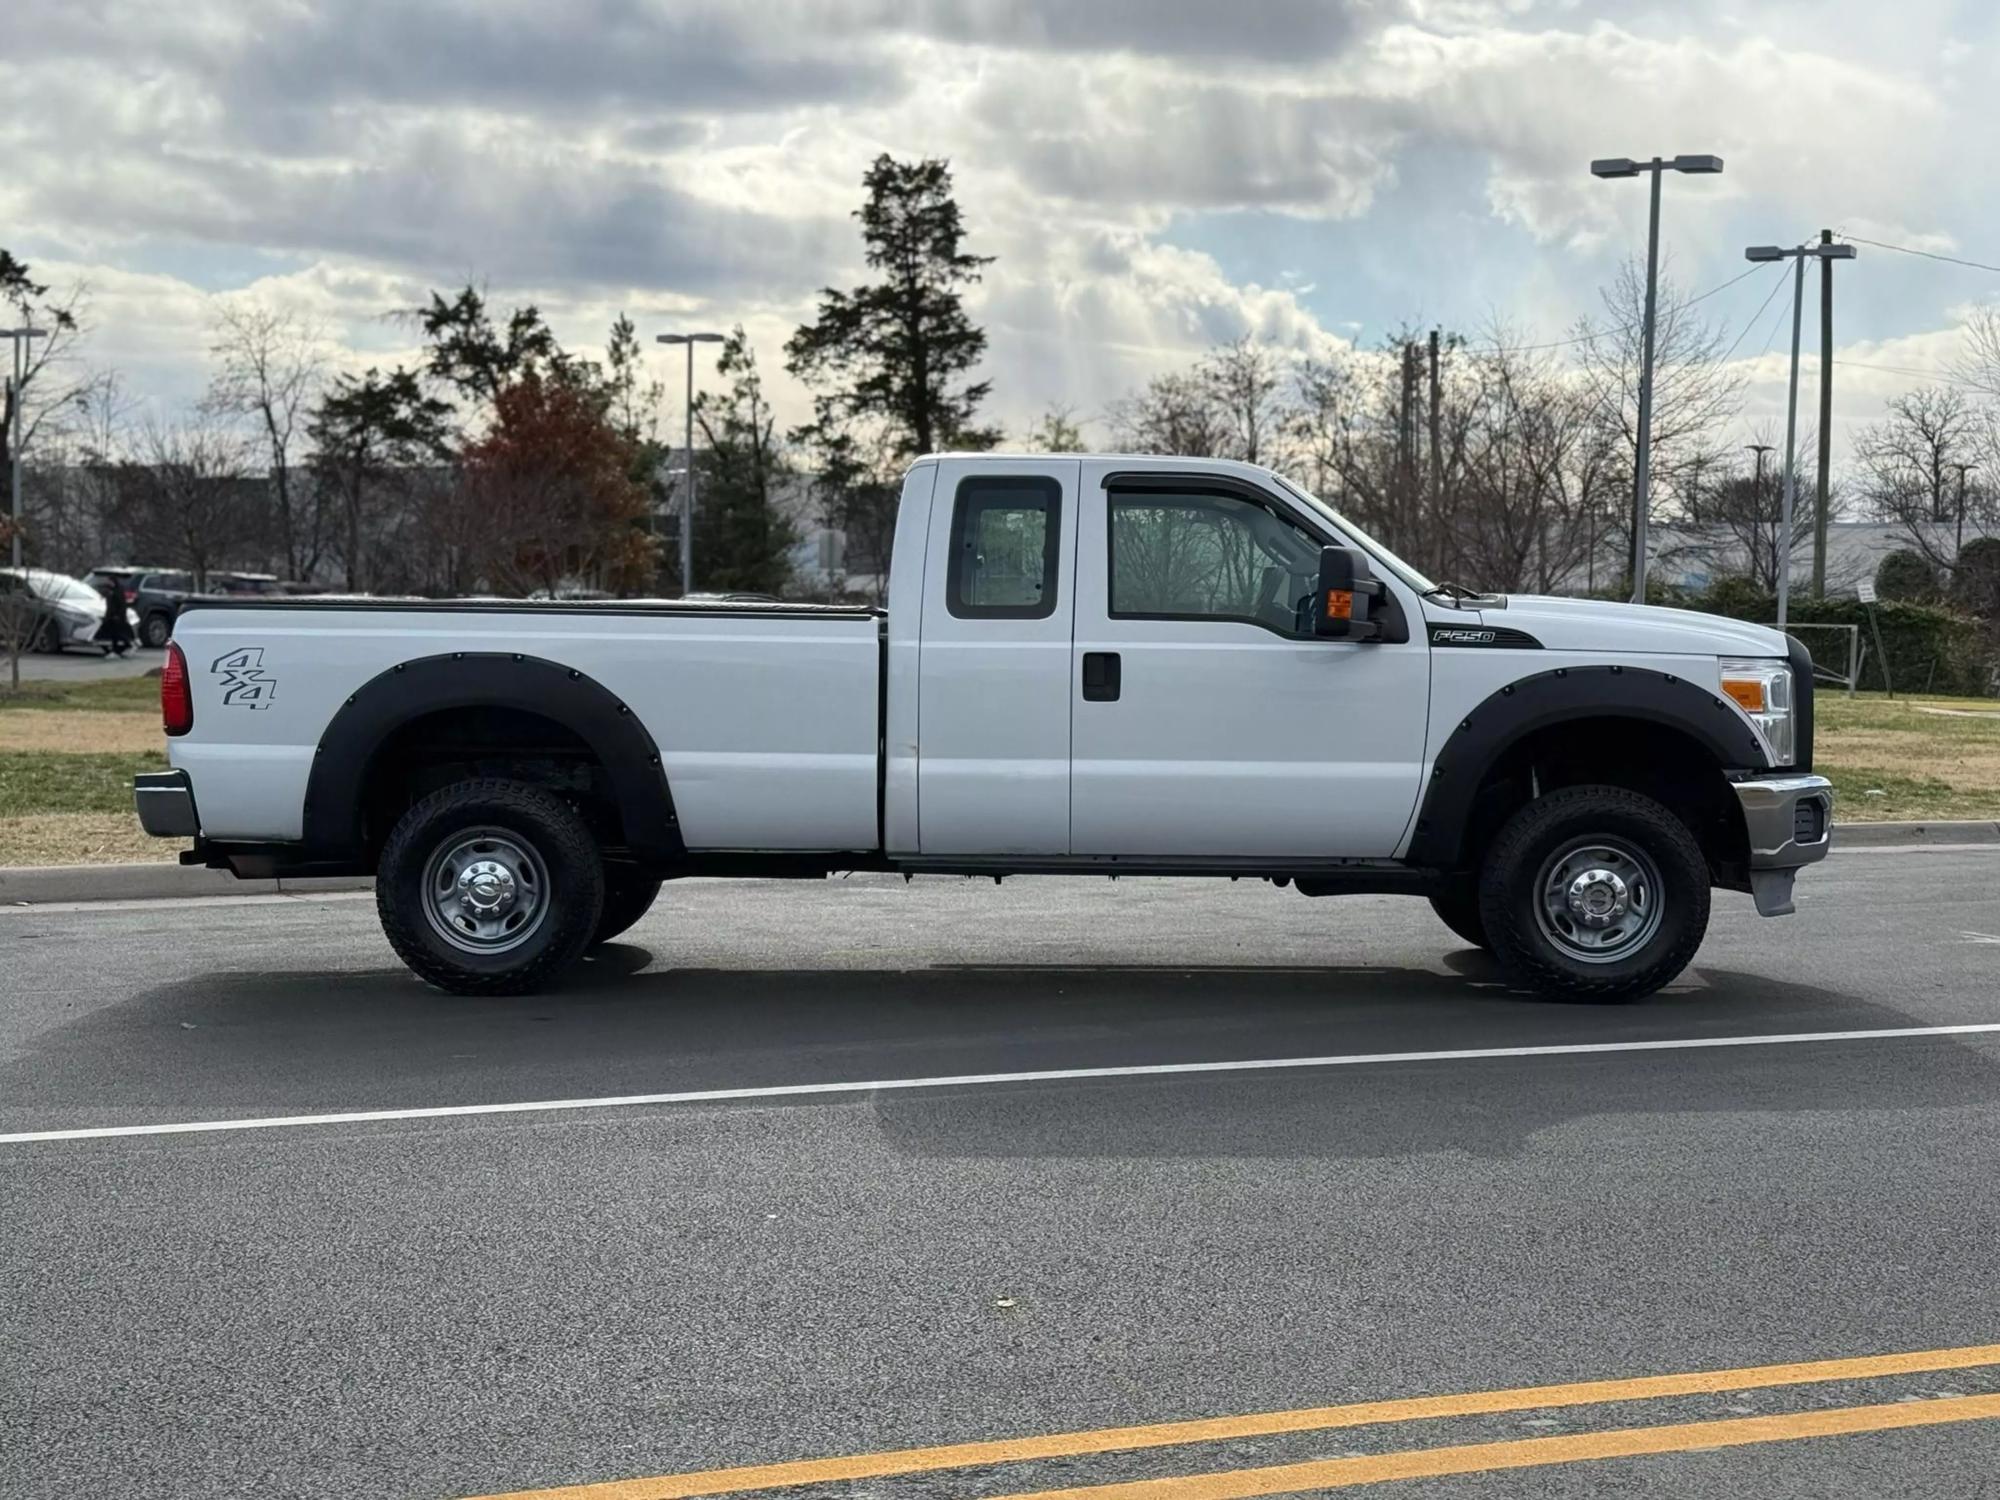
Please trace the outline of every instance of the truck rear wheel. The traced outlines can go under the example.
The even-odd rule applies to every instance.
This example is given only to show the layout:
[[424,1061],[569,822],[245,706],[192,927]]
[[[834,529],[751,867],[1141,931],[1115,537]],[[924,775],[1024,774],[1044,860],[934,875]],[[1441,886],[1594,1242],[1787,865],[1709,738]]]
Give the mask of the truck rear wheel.
[[1663,804],[1633,791],[1611,786],[1579,786],[1548,793],[1514,813],[1487,852],[1479,883],[1480,915],[1497,959],[1513,979],[1548,995],[1604,1001],[1632,1000],[1658,990],[1685,970],[1705,935],[1710,903],[1707,862],[1689,829]]
[[398,821],[381,854],[376,891],[381,924],[393,948],[414,973],[438,988],[461,994],[520,994],[535,991],[576,959],[592,939],[604,905],[604,872],[600,852],[584,820],[562,799],[530,784],[483,778],[446,787],[421,800]]
[[648,912],[656,899],[662,884],[658,877],[642,877],[625,873],[614,876],[608,874],[602,911],[589,945],[593,947],[609,941],[625,932]]

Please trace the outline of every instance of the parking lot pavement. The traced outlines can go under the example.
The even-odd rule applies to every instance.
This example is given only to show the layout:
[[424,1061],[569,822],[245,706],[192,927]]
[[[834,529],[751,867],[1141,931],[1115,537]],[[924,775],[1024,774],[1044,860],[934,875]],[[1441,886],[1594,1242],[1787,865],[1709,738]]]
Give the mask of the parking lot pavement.
[[161,665],[165,653],[140,646],[121,657],[108,657],[96,651],[68,650],[58,653],[24,653],[20,659],[21,678],[25,681],[85,682],[103,679],[144,676]]
[[[1800,880],[1800,915],[1766,923],[1727,895],[1695,970],[1665,994],[1629,1007],[1560,1006],[1512,992],[1417,902],[1305,899],[1246,881],[686,883],[556,995],[484,1002],[429,993],[393,964],[365,895],[0,912],[0,1276],[5,1276],[0,1494],[465,1496],[849,1456],[841,1465],[640,1483],[590,1500],[784,1486],[787,1496],[1105,1494],[1173,1500],[1398,1481],[1398,1495],[1523,1494],[1968,1495],[2000,1468],[1999,1035],[2000,993],[2000,849],[1840,854]],[[385,1119],[23,1141],[23,1134],[375,1112]],[[891,1451],[1015,1438],[1040,1447],[898,1458]],[[1225,1418],[1133,1442],[1111,1428]],[[1309,1067],[1187,1072],[1214,1062],[1303,1060]],[[609,1097],[728,1094],[722,1099],[604,1106]]]

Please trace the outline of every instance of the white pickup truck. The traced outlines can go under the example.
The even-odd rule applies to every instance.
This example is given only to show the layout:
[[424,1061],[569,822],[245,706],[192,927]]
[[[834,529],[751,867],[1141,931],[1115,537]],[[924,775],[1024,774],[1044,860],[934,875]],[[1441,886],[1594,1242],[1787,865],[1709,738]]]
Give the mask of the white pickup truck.
[[751,603],[193,599],[180,612],[161,686],[171,771],[139,777],[135,799],[149,832],[196,841],[181,858],[249,876],[372,873],[386,936],[416,974],[450,991],[527,992],[646,913],[663,881],[685,876],[820,877],[844,871],[1251,877],[1311,895],[1410,893],[1527,987],[1561,995],[1620,1000],[1654,991],[1686,967],[1705,934],[1712,886],[1751,893],[1761,914],[1789,913],[1795,870],[1828,852],[1832,789],[1812,773],[1812,673],[1804,648],[1773,630],[1689,612],[1564,599],[1484,596],[1433,583],[1299,487],[1260,467],[1214,460],[977,454],[922,458],[904,478],[886,609]]

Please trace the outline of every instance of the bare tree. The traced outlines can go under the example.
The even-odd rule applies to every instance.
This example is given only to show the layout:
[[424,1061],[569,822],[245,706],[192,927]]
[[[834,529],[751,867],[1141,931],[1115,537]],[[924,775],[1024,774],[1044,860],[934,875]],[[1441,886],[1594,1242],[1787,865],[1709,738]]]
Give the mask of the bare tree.
[[1286,373],[1277,353],[1246,335],[1211,352],[1195,369],[1222,431],[1222,445],[1225,455],[1256,464],[1270,464],[1278,460],[1278,445],[1286,420]]
[[1226,418],[1215,403],[1212,392],[1197,371],[1158,375],[1137,393],[1114,402],[1107,413],[1116,447],[1125,451],[1188,457],[1222,456],[1226,442]]
[[1916,390],[1890,400],[1885,419],[1862,429],[1854,442],[1865,504],[1877,518],[1897,524],[1910,547],[1947,575],[1955,570],[1969,525],[1980,535],[2000,523],[2000,506],[1992,489],[1982,483],[1962,483],[1961,464],[1969,471],[1989,459],[1995,445],[1992,414],[1957,388],[1940,386]]
[[[1722,466],[1724,435],[1740,408],[1743,378],[1728,367],[1721,332],[1663,275],[1658,288],[1650,444],[1653,503],[1657,506],[1676,492],[1689,466]],[[1591,396],[1596,418],[1622,450],[1627,483],[1614,527],[1627,536],[1637,454],[1637,416],[1642,357],[1645,276],[1637,261],[1626,261],[1611,285],[1600,292],[1606,320],[1580,319],[1575,326],[1581,381]]]
[[256,431],[268,474],[272,506],[288,578],[309,578],[320,562],[325,545],[326,491],[295,461],[313,403],[324,383],[328,361],[323,328],[299,313],[265,306],[223,304],[217,308],[210,352],[215,364],[207,399],[208,409],[244,420]]
[[1053,453],[1075,453],[1083,451],[1087,446],[1082,424],[1076,415],[1074,407],[1065,403],[1055,403],[1046,407],[1034,425],[1023,435],[1023,446],[1027,451]]
[[[1814,528],[1811,498],[1816,489],[1817,469],[1809,456],[1817,449],[1815,430],[1804,427],[1797,436],[1797,448],[1801,461],[1795,475],[1794,513],[1788,542],[1783,525],[1784,478],[1781,461],[1761,465],[1738,461],[1703,467],[1704,481],[1684,493],[1683,506],[1694,527],[1690,539],[1678,549],[1683,556],[1701,562],[1716,576],[1743,577],[1763,593],[1776,593],[1782,563],[1789,558],[1792,578],[1799,577],[1801,549],[1809,551]],[[1752,437],[1777,460],[1782,455],[1769,428],[1758,427]],[[1836,513],[1841,509],[1838,481],[1830,487],[1829,508]]]
[[47,336],[24,342],[25,369],[18,387],[9,378],[0,397],[0,474],[11,466],[17,407],[22,450],[31,449],[44,426],[68,410],[90,378],[76,371],[77,346],[87,334],[88,286],[82,282],[60,293],[33,279],[29,266],[0,248],[0,315],[12,324],[40,328]]
[[240,433],[203,412],[175,426],[150,422],[136,439],[136,462],[122,465],[118,503],[123,527],[145,551],[185,564],[197,589],[205,588],[209,572],[234,555],[251,508],[250,446]]

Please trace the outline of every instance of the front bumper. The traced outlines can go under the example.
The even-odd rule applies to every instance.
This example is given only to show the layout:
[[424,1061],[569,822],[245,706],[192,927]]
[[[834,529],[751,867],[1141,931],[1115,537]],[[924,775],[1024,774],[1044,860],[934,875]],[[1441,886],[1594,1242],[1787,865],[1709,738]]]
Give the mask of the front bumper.
[[1809,774],[1780,774],[1746,779],[1733,783],[1748,837],[1750,886],[1760,916],[1776,916],[1793,912],[1792,887],[1798,868],[1824,858],[1830,847],[1833,794],[1831,784],[1825,777]]
[[160,837],[189,838],[199,836],[199,822],[190,782],[185,771],[174,770],[162,773],[146,773],[135,776],[134,787],[135,804],[142,826],[147,834]]

